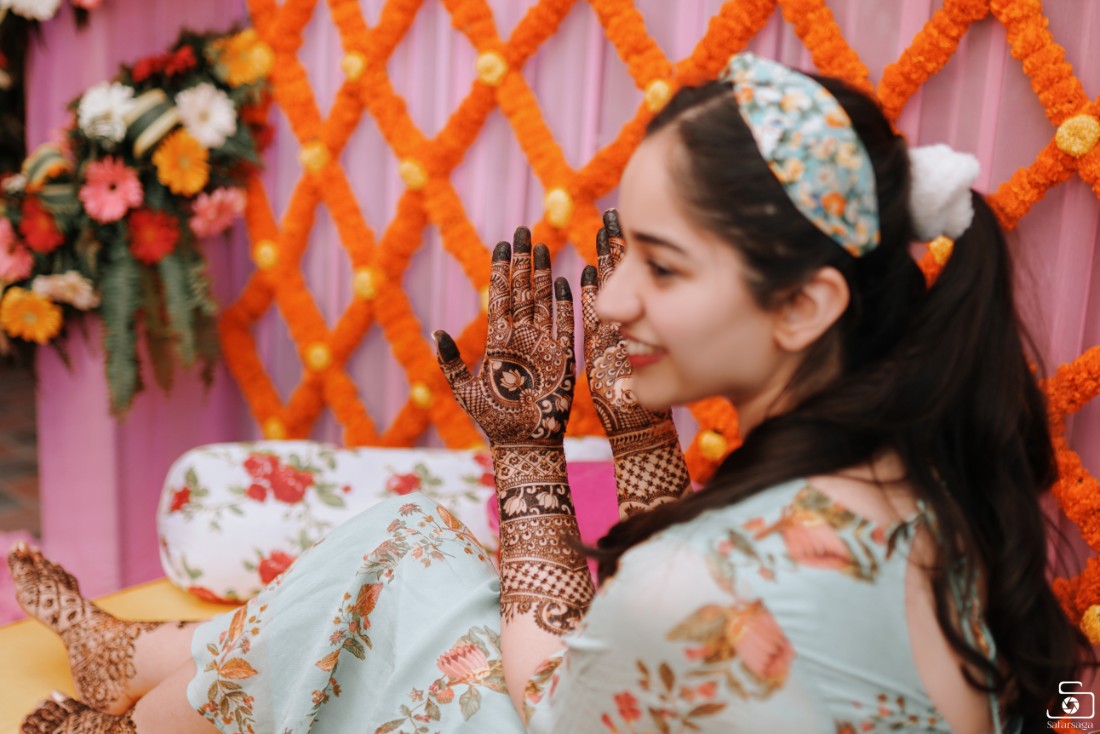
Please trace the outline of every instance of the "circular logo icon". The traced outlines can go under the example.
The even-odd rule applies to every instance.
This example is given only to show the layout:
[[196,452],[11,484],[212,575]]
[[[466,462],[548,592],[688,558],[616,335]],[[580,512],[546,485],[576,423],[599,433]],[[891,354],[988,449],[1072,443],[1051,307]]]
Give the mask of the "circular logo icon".
[[1064,699],[1062,706],[1063,710],[1068,714],[1075,714],[1079,709],[1079,702],[1075,697],[1071,696]]

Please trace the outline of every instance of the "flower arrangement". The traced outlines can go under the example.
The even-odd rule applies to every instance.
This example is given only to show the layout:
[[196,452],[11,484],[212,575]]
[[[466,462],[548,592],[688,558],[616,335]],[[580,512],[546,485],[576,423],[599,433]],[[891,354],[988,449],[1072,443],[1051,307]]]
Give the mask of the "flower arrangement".
[[218,354],[214,303],[198,241],[224,232],[244,210],[246,182],[260,164],[259,151],[271,138],[265,120],[269,99],[266,77],[272,62],[272,53],[250,29],[228,35],[184,32],[170,50],[123,68],[114,80],[97,84],[72,103],[72,123],[27,157],[19,174],[5,178],[0,189],[0,336],[38,345],[54,342],[73,315],[97,309],[103,320],[107,375],[112,413],[123,413],[142,386],[137,346],[139,333],[143,333],[155,380],[163,389],[170,389],[176,359],[188,368],[201,360],[207,380]]
[[[0,0],[0,24],[4,21],[9,13],[32,22],[36,21],[40,22],[52,19],[60,9],[61,0]],[[78,15],[78,22],[84,22],[87,12],[98,9],[102,4],[103,0],[70,0]]]

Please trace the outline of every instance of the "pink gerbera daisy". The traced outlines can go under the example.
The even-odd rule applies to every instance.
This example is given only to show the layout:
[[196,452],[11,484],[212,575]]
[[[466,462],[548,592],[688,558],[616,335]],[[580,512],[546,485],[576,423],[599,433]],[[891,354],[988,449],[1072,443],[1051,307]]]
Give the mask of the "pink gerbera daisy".
[[240,189],[224,187],[219,188],[208,194],[204,193],[198,195],[193,204],[193,215],[190,220],[191,228],[199,238],[214,236],[228,228],[243,211],[245,204],[245,195]]
[[85,183],[79,192],[79,197],[89,215],[99,223],[109,223],[121,219],[129,209],[140,206],[143,201],[143,190],[135,171],[116,158],[109,156],[88,164],[85,173]]
[[25,279],[31,274],[33,267],[33,258],[29,250],[17,241],[10,221],[4,218],[0,218],[0,280],[11,283]]

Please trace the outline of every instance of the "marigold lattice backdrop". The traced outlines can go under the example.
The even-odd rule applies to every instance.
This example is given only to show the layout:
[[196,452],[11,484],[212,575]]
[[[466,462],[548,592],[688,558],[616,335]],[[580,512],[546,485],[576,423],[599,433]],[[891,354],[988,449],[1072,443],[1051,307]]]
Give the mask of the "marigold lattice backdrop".
[[[346,444],[412,445],[432,424],[448,447],[469,447],[482,438],[452,398],[401,282],[429,224],[439,230],[444,248],[459,263],[474,290],[484,294],[489,274],[487,247],[472,226],[450,176],[494,109],[501,110],[545,192],[545,213],[532,230],[556,254],[568,241],[589,262],[594,262],[593,234],[600,224],[596,201],[613,189],[649,118],[660,109],[677,87],[711,78],[778,12],[795,29],[821,73],[843,78],[878,97],[893,120],[920,86],[948,62],[970,25],[991,16],[1005,27],[1008,43],[1051,122],[1051,139],[1031,164],[1017,171],[988,198],[1005,226],[1011,229],[1049,189],[1078,174],[1100,197],[1100,99],[1091,101],[1049,31],[1039,0],[947,0],[875,86],[865,65],[844,38],[824,0],[730,0],[714,16],[690,56],[672,61],[647,33],[643,17],[631,0],[587,0],[644,99],[611,142],[580,167],[570,166],[542,116],[538,101],[520,70],[579,0],[543,0],[532,6],[506,39],[499,35],[487,0],[440,0],[458,30],[478,51],[475,82],[442,129],[430,138],[417,127],[387,75],[386,63],[426,0],[388,0],[376,24],[368,27],[357,0],[327,0],[328,14],[340,33],[344,80],[326,117],[321,113],[299,53],[305,28],[318,10],[316,0],[248,0],[255,29],[275,53],[274,96],[300,145],[301,177],[279,219],[259,179],[250,184],[247,219],[257,269],[235,302],[226,308],[220,322],[225,359],[268,438],[307,437],[326,405],[344,428]],[[1065,441],[1064,420],[1100,392],[1100,348],[1093,348],[1048,379],[1062,479],[1054,491],[1067,515],[1078,524],[1093,549],[1100,550],[1100,488]],[[405,188],[394,218],[377,234],[362,212],[338,158],[365,114],[370,115],[398,159]],[[336,322],[327,324],[299,266],[319,206],[327,208],[352,266],[354,299]],[[374,324],[378,324],[409,382],[409,398],[389,427],[377,427],[344,365]],[[703,480],[738,441],[735,411],[717,398],[690,406],[700,428],[686,451],[693,476]],[[260,359],[253,334],[256,322],[274,307],[285,321],[304,367],[301,380],[285,403]],[[1080,577],[1054,583],[1068,612],[1100,640],[1100,564],[1093,559]],[[581,379],[570,430],[575,435],[601,432]],[[456,340],[470,363],[480,361],[486,327],[484,316],[469,323]],[[921,265],[932,275],[942,260],[943,248],[935,248]]]

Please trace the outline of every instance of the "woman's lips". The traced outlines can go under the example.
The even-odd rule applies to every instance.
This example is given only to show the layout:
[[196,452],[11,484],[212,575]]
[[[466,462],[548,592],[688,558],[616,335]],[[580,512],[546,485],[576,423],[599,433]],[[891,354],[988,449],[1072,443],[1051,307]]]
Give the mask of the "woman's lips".
[[626,352],[627,358],[633,368],[639,368],[651,365],[661,360],[666,354],[665,350],[659,348],[624,335],[623,340],[623,344]]

